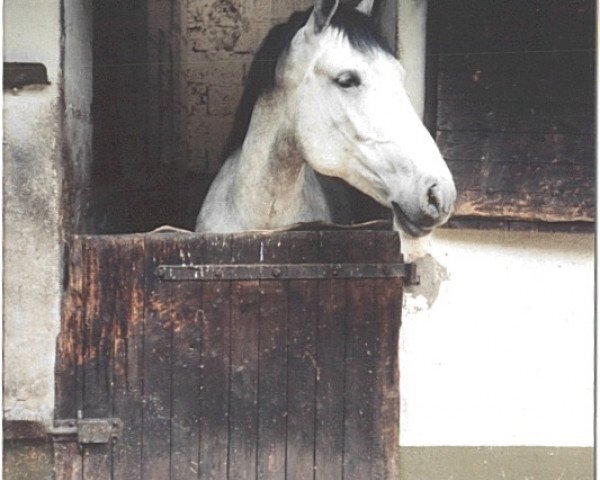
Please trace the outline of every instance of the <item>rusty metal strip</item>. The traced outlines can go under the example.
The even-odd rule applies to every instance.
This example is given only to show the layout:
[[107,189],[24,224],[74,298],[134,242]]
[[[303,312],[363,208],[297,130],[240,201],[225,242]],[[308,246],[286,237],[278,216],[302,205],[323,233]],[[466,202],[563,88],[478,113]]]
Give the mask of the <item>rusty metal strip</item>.
[[89,419],[67,419],[55,420],[52,428],[48,429],[48,433],[53,437],[55,441],[72,441],[76,440],[78,444],[106,444],[119,438],[122,432],[123,426],[123,422],[117,418],[91,418]]
[[410,282],[417,279],[415,265],[404,263],[387,263],[381,264],[362,263],[358,264],[249,264],[227,265],[204,264],[178,265],[159,265],[154,272],[162,281],[203,281],[226,280],[311,279],[346,278],[364,279],[369,278],[403,278]]

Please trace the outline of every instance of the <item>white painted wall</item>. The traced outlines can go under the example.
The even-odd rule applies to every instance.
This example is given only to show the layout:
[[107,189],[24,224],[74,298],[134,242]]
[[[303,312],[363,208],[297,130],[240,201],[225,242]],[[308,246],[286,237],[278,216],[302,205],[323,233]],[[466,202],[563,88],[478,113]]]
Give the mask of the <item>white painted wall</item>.
[[4,415],[5,419],[21,419],[46,421],[51,420],[54,400],[54,363],[55,341],[59,327],[61,260],[61,224],[60,211],[61,181],[61,86],[60,57],[61,47],[60,0],[18,0],[4,3],[4,61],[41,62],[46,66],[51,84],[46,86],[35,86],[16,91],[5,91],[3,96],[3,333]]
[[406,446],[467,445],[593,446],[594,284],[594,236],[587,234],[563,234],[514,232],[441,230],[425,240],[403,243],[409,259],[420,259],[423,285],[406,294],[400,345],[401,385],[401,444]]
[[426,38],[427,0],[398,0],[398,18],[397,51],[402,64],[406,71],[405,86],[413,105],[419,116],[423,117],[425,100],[425,72]]

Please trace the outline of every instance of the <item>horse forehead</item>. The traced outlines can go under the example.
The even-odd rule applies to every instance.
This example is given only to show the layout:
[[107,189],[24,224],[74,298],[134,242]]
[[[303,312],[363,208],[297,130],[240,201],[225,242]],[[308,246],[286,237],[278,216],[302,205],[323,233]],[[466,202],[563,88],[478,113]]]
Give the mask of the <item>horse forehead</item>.
[[381,48],[374,47],[370,48],[360,49],[352,45],[347,36],[339,30],[334,29],[331,33],[323,38],[320,50],[319,60],[332,66],[343,68],[352,68],[352,64],[358,67],[364,67],[364,68],[389,77],[393,77],[398,74],[403,75],[404,71],[398,60],[390,54]]

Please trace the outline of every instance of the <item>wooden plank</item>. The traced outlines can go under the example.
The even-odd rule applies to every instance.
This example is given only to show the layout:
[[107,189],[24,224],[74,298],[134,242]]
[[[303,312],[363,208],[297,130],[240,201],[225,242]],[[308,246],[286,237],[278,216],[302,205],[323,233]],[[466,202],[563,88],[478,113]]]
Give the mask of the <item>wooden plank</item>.
[[480,217],[549,222],[593,222],[595,218],[595,199],[594,195],[584,196],[557,197],[546,195],[534,195],[527,193],[508,193],[498,192],[483,195],[481,191],[473,191],[467,190],[459,193],[455,208],[455,216]]
[[170,476],[171,428],[171,369],[173,329],[169,299],[170,286],[160,281],[154,273],[156,266],[161,263],[181,262],[175,235],[162,235],[160,236],[146,236],[145,241],[145,283],[144,288],[146,296],[145,309],[143,378],[144,382],[143,400],[142,479],[147,480],[164,480]]
[[[312,479],[314,475],[315,406],[316,384],[318,368],[318,361],[316,357],[316,333],[318,314],[318,282],[310,280],[289,280],[288,285],[288,394],[286,474],[287,478],[302,479]],[[290,258],[299,263],[305,262],[310,263],[318,259],[319,236],[318,232],[296,232],[290,238]]]
[[105,480],[111,478],[111,464],[112,460],[111,453],[111,445],[87,445],[83,447],[83,480]]
[[521,231],[541,232],[586,233],[595,233],[595,224],[591,222],[535,222],[527,221],[527,222],[500,220],[489,220],[480,218],[461,217],[452,219],[448,223],[444,225],[444,228],[459,229],[483,229],[507,231],[517,229],[512,225],[519,222],[519,227]]
[[[171,480],[195,478],[198,476],[200,439],[201,372],[205,371],[205,366],[202,360],[202,325],[204,321],[204,314],[202,301],[203,293],[203,282],[172,282],[169,294],[172,314],[173,330],[171,380],[172,378],[171,411]],[[204,263],[204,238],[197,236],[184,236],[177,239],[181,264]]]
[[54,458],[54,480],[84,480],[83,475],[83,457],[78,445],[76,442],[53,442]]
[[[203,367],[202,372],[200,403],[200,429],[201,433],[199,467],[199,479],[205,480],[227,478],[228,466],[229,434],[230,421],[229,414],[230,359],[231,349],[231,307],[230,303],[231,293],[230,282],[220,281],[210,281],[203,286],[202,303],[204,314],[201,324],[201,350]],[[231,259],[231,237],[227,235],[211,235],[206,238],[204,249],[204,255],[206,263],[229,263]]]
[[568,2],[557,0],[537,0],[526,2],[515,0],[506,0],[502,2],[486,1],[469,1],[451,0],[431,4],[428,17],[428,30],[433,31],[431,48],[433,52],[451,52],[455,51],[488,52],[524,50],[560,50],[589,49],[594,48],[595,16],[595,6],[593,0],[583,0]]
[[107,342],[112,325],[112,316],[110,310],[114,303],[114,292],[111,278],[107,273],[110,266],[109,253],[109,246],[105,237],[82,237],[83,267],[82,301],[84,309],[83,342],[83,356],[82,360],[83,376],[83,396],[82,415],[86,418],[95,418],[109,415],[110,397],[109,386],[111,374],[108,368],[109,346]]
[[593,134],[595,130],[595,110],[593,104],[589,102],[585,103],[540,101],[536,102],[528,101],[515,102],[499,101],[440,100],[437,107],[438,115],[438,130],[467,130],[481,132],[512,132],[535,133]]
[[[376,353],[379,341],[374,317],[376,314],[374,280],[353,279],[347,282],[347,331],[345,349],[346,375],[345,382],[344,466],[344,479],[385,478],[383,460],[378,454],[381,449],[381,438],[377,435],[375,422],[377,413],[374,403],[376,384]],[[351,244],[346,257],[347,261],[367,260],[369,254],[378,251],[372,235],[367,237],[358,235]]]
[[487,133],[456,131],[454,132],[442,131],[437,134],[436,141],[445,160],[470,160],[508,163],[512,162],[574,164],[584,164],[593,165],[595,160],[595,145],[591,135],[541,134],[523,134],[491,132]]
[[559,232],[564,233],[596,233],[596,227],[594,223],[588,222],[557,222],[553,223],[543,223],[538,225],[538,232],[551,232],[555,233]]
[[[376,316],[374,316],[376,336],[376,345],[375,396],[374,400],[375,418],[375,432],[378,439],[375,455],[382,460],[380,466],[384,472],[381,478],[399,479],[399,467],[398,462],[399,452],[400,406],[399,375],[399,333],[401,321],[403,285],[402,279],[374,279]],[[377,232],[376,237],[376,248],[380,262],[396,262],[401,260],[399,236],[395,233],[385,232]]]
[[478,190],[486,194],[492,194],[497,192],[508,193],[527,193],[531,195],[564,196],[593,196],[595,185],[595,170],[593,165],[571,165],[547,163],[528,163],[524,164],[514,163],[503,164],[498,162],[482,161],[466,161],[452,160],[447,162],[450,169],[454,175],[457,188],[459,192],[467,190]]
[[82,353],[83,306],[82,301],[83,267],[82,248],[81,241],[78,237],[69,239],[68,248],[65,253],[67,264],[67,288],[63,298],[61,309],[61,328],[57,345],[55,418],[76,418],[78,410],[82,408],[82,396],[83,392],[82,377]]
[[[345,341],[347,333],[346,319],[348,315],[346,307],[346,280],[329,279],[319,281],[319,313],[316,344],[317,346],[318,372],[316,388],[315,480],[343,479],[344,438],[345,384]],[[321,232],[320,240],[321,261],[325,263],[343,263],[346,250],[349,246],[345,232]]]
[[[505,220],[496,220],[494,219],[490,220],[474,217],[476,218],[464,217],[453,217],[441,228],[458,229],[482,229],[506,231],[510,230],[510,222]],[[536,227],[536,224],[532,222],[532,226]]]
[[[112,271],[119,260],[113,256],[112,241],[111,237],[87,237],[84,241],[84,290],[85,320],[83,374],[83,418],[98,418],[109,417],[112,412],[112,382],[114,353],[112,335],[115,318],[115,277]],[[86,480],[111,478],[111,445],[84,445],[83,450],[83,469]]]
[[[256,478],[256,468],[258,424],[258,388],[259,366],[258,360],[259,342],[259,325],[260,303],[258,281],[240,281],[231,283],[231,347],[230,402],[229,467],[228,477],[242,480]],[[232,257],[234,263],[251,263],[259,260],[259,249],[256,235],[239,235],[232,238]]]
[[[288,311],[286,282],[274,280],[260,280],[260,333],[259,344],[258,423],[257,479],[286,479],[286,437],[287,403],[287,319]],[[289,259],[289,233],[278,233],[263,236],[260,240],[259,263],[287,263]]]
[[123,434],[113,447],[113,479],[141,480],[142,460],[142,385],[144,289],[144,242],[142,236],[130,236],[115,243],[114,254],[117,260],[114,274],[117,280],[116,301],[116,319],[114,326],[115,347],[113,417],[120,418],[123,422]]
[[439,99],[463,99],[482,100],[499,99],[516,102],[523,101],[537,101],[566,102],[570,101],[589,102],[595,95],[595,56],[593,52],[528,52],[486,55],[459,54],[450,56],[434,57],[438,68],[437,85],[437,94]]
[[535,219],[547,221],[593,221],[595,214],[595,169],[592,165],[530,164],[523,165],[514,163],[506,164],[487,162],[465,161],[447,161],[454,176],[459,196],[455,205],[455,216],[498,216],[517,219]]

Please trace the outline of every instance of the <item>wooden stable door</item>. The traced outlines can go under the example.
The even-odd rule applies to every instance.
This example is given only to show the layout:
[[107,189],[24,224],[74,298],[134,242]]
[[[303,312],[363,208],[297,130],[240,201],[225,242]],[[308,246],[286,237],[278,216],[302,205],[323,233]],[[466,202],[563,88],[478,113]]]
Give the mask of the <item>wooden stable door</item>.
[[224,235],[164,234],[74,237],[70,243],[68,272],[57,363],[57,425],[65,428],[65,435],[55,437],[56,479],[158,479],[397,479],[399,408],[397,349],[404,272],[397,235],[389,231],[335,231]]

